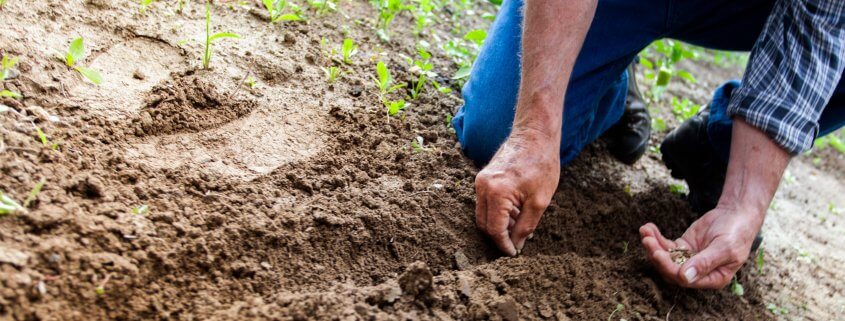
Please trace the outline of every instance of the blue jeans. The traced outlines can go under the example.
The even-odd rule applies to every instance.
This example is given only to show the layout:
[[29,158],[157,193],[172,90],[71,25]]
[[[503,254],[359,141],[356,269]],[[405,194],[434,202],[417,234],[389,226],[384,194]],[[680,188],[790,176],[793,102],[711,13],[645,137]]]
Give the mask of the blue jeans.
[[[639,52],[655,40],[667,37],[714,49],[749,51],[762,29],[775,0],[710,0],[690,1],[668,0],[599,0],[597,10],[581,51],[576,61],[565,98],[560,153],[562,166],[569,163],[584,147],[597,139],[621,118],[624,110],[628,76],[625,70]],[[452,121],[465,154],[479,166],[485,165],[508,136],[512,127],[520,77],[521,25],[523,0],[505,0],[491,28],[462,93],[465,102]],[[731,120],[725,112],[732,88],[740,85],[738,81],[731,81],[717,89],[710,105],[711,114],[708,132],[713,148],[725,158],[730,148]],[[845,86],[840,82],[833,97],[823,113],[820,122],[820,136],[829,133],[845,124]]]

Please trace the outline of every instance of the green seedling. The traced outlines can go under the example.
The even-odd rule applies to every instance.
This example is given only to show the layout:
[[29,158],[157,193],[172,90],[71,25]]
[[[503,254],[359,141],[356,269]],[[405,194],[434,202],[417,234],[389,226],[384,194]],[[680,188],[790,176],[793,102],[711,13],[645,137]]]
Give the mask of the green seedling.
[[8,215],[25,214],[27,211],[25,207],[20,205],[20,204],[4,193],[0,192],[0,215]]
[[424,138],[420,136],[418,136],[414,139],[416,140],[412,140],[411,145],[414,153],[418,153],[426,151],[426,149],[424,146]]
[[757,269],[757,273],[758,275],[762,275],[765,262],[764,261],[764,253],[765,251],[761,248],[760,248],[756,257],[755,261]]
[[662,117],[653,117],[652,120],[652,129],[656,132],[661,133],[659,132],[664,132],[668,130],[668,127],[665,121]]
[[785,315],[789,313],[789,310],[783,307],[780,307],[773,303],[769,303],[766,308],[771,312],[776,315]]
[[331,66],[326,68],[322,67],[321,68],[326,76],[326,80],[328,84],[334,83],[337,79],[341,72],[340,68],[339,68],[335,66]]
[[0,91],[0,97],[8,98],[12,98],[16,99],[21,98],[21,95],[15,92],[14,92],[7,90],[3,89],[5,90]]
[[333,60],[337,53],[336,49],[332,48],[331,47],[327,38],[323,37],[322,36],[320,43],[321,54],[325,63],[328,64]]
[[433,11],[435,7],[431,0],[417,0],[417,6],[415,6],[415,11],[414,9],[413,14],[415,21],[415,25],[414,34],[418,36],[423,33],[426,27],[430,25],[434,17]]
[[681,184],[671,184],[670,187],[670,192],[677,195],[681,195],[682,196],[687,194],[687,189],[685,185]]
[[373,78],[377,87],[379,90],[379,94],[380,100],[385,101],[385,96],[390,93],[405,86],[405,84],[399,84],[395,85],[393,84],[394,80],[389,70],[384,62],[378,61],[376,68],[376,72],[377,78]]
[[208,69],[211,61],[212,55],[212,43],[219,39],[227,38],[240,39],[241,37],[237,34],[229,32],[222,32],[211,34],[211,7],[209,2],[206,2],[206,34],[205,49],[203,58],[202,62],[203,64],[203,68]]
[[103,80],[99,72],[93,69],[79,65],[78,62],[85,58],[85,52],[84,41],[82,37],[78,37],[72,41],[64,58],[67,66],[77,71],[88,80],[96,85],[100,85]]
[[10,57],[7,55],[5,53],[0,61],[0,81],[2,81],[9,77],[12,69],[18,61],[20,57]]
[[347,38],[344,40],[341,48],[343,63],[348,64],[352,64],[351,57],[358,53],[358,45],[355,44],[353,39]]
[[696,80],[692,74],[685,70],[677,68],[675,64],[684,59],[691,59],[696,60],[700,56],[699,52],[704,51],[701,48],[685,44],[679,41],[667,39],[663,39],[654,42],[641,53],[639,61],[641,66],[645,69],[644,74],[645,78],[654,81],[650,95],[652,100],[656,100],[660,99],[673,78],[677,77],[682,79],[689,83],[695,83]]
[[140,13],[145,13],[148,8],[152,3],[155,0],[140,0]]
[[701,105],[693,104],[689,99],[685,98],[682,100],[677,99],[677,97],[672,97],[672,112],[676,117],[679,122],[683,122],[696,115],[701,108]]
[[402,110],[406,107],[406,103],[404,99],[402,99],[395,101],[391,101],[385,102],[387,109],[388,116],[394,116],[396,115]]
[[471,41],[477,45],[477,46],[481,46],[486,38],[487,34],[485,30],[483,29],[478,29],[470,31],[469,32],[465,34],[464,39],[467,40]]
[[144,204],[132,209],[133,214],[140,215],[144,215],[148,213],[149,213],[150,210],[148,205]]
[[31,203],[36,200],[38,195],[42,189],[46,181],[43,177],[33,188],[29,193],[23,204],[23,207],[28,208]]
[[743,296],[744,294],[744,290],[743,286],[739,283],[736,277],[737,276],[734,276],[730,285],[730,292],[737,296]]
[[845,154],[845,142],[842,141],[837,135],[833,134],[832,134],[828,136],[828,144],[840,153]]
[[627,241],[623,241],[622,246],[622,253],[625,254],[628,252],[629,246],[629,242]]
[[612,311],[607,320],[610,321],[616,313],[620,312],[624,309],[624,305],[620,303],[618,304],[617,304],[615,309]]
[[390,41],[390,36],[389,29],[390,25],[397,15],[402,11],[409,9],[409,6],[404,4],[403,0],[374,0],[374,3],[378,12],[377,31],[377,35],[384,41]]
[[314,9],[318,15],[322,15],[337,10],[337,4],[338,0],[307,0],[308,5]]
[[57,150],[58,148],[58,143],[51,143],[48,138],[47,136],[40,127],[33,125],[35,127],[36,133],[40,141],[44,147],[47,147],[53,150]]
[[0,0],[0,7],[3,7],[7,2],[7,0]]
[[412,65],[410,72],[419,74],[417,81],[413,85],[411,89],[411,99],[417,99],[423,90],[428,78],[432,78],[437,75],[431,71],[434,67],[432,63],[430,62],[431,54],[426,50],[424,46],[420,45],[416,48],[420,57],[419,61],[408,58],[408,63]]
[[247,86],[251,89],[253,89],[255,88],[257,84],[256,81],[252,75],[249,75],[245,81],[244,81]]
[[[302,16],[298,14],[299,8],[286,0],[262,0],[263,3],[269,15],[271,24],[281,21],[298,21],[303,20]],[[291,13],[284,13],[284,11],[289,5],[293,12]]]

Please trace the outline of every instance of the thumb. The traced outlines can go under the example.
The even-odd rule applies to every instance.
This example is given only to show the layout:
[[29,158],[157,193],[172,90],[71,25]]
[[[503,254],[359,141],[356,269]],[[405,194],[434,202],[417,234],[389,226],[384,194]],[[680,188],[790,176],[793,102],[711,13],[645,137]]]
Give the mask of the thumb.
[[[731,261],[731,249],[714,242],[703,250],[693,256],[684,263],[679,271],[678,279],[681,280],[684,286],[690,286],[698,281],[697,287],[707,287],[722,288],[719,284],[723,281],[720,276],[716,277],[711,276],[712,272],[721,266],[725,265]],[[706,281],[707,284],[701,284],[701,281]]]

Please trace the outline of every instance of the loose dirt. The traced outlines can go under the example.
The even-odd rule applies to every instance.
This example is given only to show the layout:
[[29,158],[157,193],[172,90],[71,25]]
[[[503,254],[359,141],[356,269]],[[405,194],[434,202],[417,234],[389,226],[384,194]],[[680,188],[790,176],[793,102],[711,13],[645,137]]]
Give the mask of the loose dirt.
[[[383,44],[369,26],[375,13],[368,2],[342,1],[341,11],[305,22],[268,25],[258,4],[214,6],[214,29],[239,33],[243,40],[217,42],[211,70],[200,70],[204,24],[202,6],[192,2],[183,14],[172,13],[173,2],[159,1],[143,16],[133,1],[10,2],[0,8],[0,52],[20,57],[19,76],[1,84],[25,97],[0,101],[14,110],[0,114],[0,189],[20,201],[42,177],[47,182],[28,214],[0,217],[0,318],[17,320],[168,319],[362,320],[433,319],[458,320],[606,320],[618,303],[625,306],[613,316],[630,320],[763,320],[775,318],[765,305],[789,306],[793,316],[831,320],[842,301],[842,262],[841,217],[829,215],[822,233],[795,213],[802,199],[814,201],[804,211],[825,209],[829,201],[845,208],[842,179],[824,173],[842,173],[845,163],[839,155],[829,153],[819,169],[799,158],[791,169],[798,182],[780,191],[778,198],[784,212],[767,221],[771,244],[764,243],[767,262],[761,275],[748,263],[739,274],[747,292],[741,299],[726,291],[683,290],[663,282],[646,260],[636,231],[641,224],[654,221],[669,236],[678,237],[695,218],[682,198],[669,192],[669,175],[653,153],[631,168],[614,162],[598,142],[562,171],[560,186],[537,232],[518,258],[503,258],[475,227],[473,178],[478,171],[463,157],[445,120],[461,103],[459,98],[429,89],[398,118],[387,119],[370,79],[376,59],[387,61],[399,82],[414,79],[403,57],[415,54],[413,37],[400,37]],[[324,83],[319,42],[324,36],[333,45],[350,36],[362,46],[354,63],[335,85]],[[84,63],[103,72],[105,83],[99,87],[88,84],[53,56],[82,34],[90,53]],[[799,253],[786,246],[797,238],[813,258],[813,266],[779,253]],[[434,48],[436,72],[447,77],[455,68],[440,49]],[[481,14],[495,9],[483,3],[464,23],[485,27]],[[410,34],[413,22],[402,14],[393,25],[395,34]],[[447,39],[450,17],[446,14],[430,34]],[[58,149],[41,146],[32,124],[41,127]],[[696,74],[715,75],[721,69],[705,65]],[[259,84],[251,89],[242,83],[251,74]],[[148,214],[133,213],[141,205],[149,205]],[[423,150],[411,147],[422,136]]]

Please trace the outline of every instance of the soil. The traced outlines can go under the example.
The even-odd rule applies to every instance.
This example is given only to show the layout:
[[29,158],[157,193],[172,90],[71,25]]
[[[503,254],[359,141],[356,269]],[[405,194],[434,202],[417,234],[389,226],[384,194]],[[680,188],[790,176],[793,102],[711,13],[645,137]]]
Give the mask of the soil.
[[[301,22],[269,25],[259,3],[214,6],[214,31],[234,31],[244,39],[215,42],[212,69],[201,69],[204,9],[192,1],[182,14],[173,13],[173,2],[159,1],[143,16],[134,1],[10,2],[0,8],[0,52],[21,57],[17,76],[2,83],[2,87],[23,94],[23,99],[0,101],[13,109],[0,115],[0,189],[20,201],[42,177],[47,182],[28,213],[0,218],[0,320],[194,319],[333,320],[606,320],[620,303],[614,318],[630,320],[766,320],[776,318],[767,304],[790,308],[788,316],[830,320],[843,311],[843,247],[841,216],[829,214],[821,228],[804,214],[826,210],[830,201],[843,208],[843,157],[827,150],[818,166],[801,156],[789,169],[797,179],[783,187],[777,197],[778,210],[767,221],[763,274],[749,261],[738,276],[747,293],[739,298],[728,291],[684,290],[665,283],[647,261],[636,231],[645,222],[654,222],[669,236],[678,237],[695,218],[682,197],[670,193],[668,172],[652,152],[633,167],[615,163],[598,141],[562,172],[559,188],[537,231],[518,258],[503,258],[474,226],[474,177],[478,170],[461,154],[446,118],[462,104],[458,96],[427,90],[398,117],[387,119],[370,76],[376,59],[387,61],[396,80],[413,80],[404,57],[414,56],[414,37],[396,37],[382,43],[372,30],[373,8],[365,1],[343,1],[339,12]],[[351,36],[360,46],[360,52],[337,83],[325,83],[319,43],[324,36],[334,45]],[[82,34],[90,55],[81,63],[101,71],[106,81],[96,88],[53,56]],[[452,19],[481,29],[490,23],[480,16],[496,10],[484,2],[468,15],[441,14],[441,21],[425,37],[447,40]],[[700,104],[707,100],[708,77],[721,78],[722,69],[697,62],[695,75],[702,80],[689,95]],[[460,91],[448,78],[456,68],[441,49],[432,48],[439,82]],[[411,34],[413,22],[406,14],[394,21],[394,34]],[[57,149],[42,146],[33,125],[42,128]],[[243,84],[249,74],[259,83],[254,89]],[[411,147],[419,136],[424,141],[422,150]],[[147,214],[132,210],[148,204]]]

